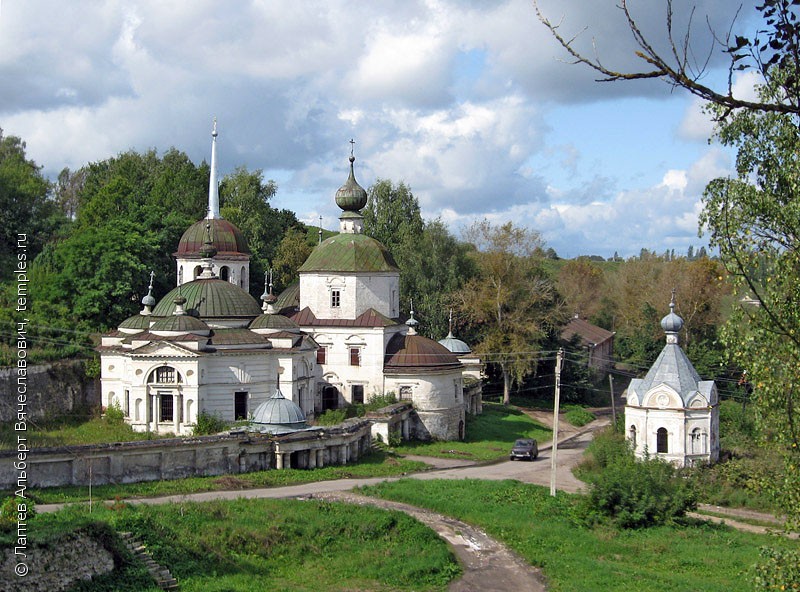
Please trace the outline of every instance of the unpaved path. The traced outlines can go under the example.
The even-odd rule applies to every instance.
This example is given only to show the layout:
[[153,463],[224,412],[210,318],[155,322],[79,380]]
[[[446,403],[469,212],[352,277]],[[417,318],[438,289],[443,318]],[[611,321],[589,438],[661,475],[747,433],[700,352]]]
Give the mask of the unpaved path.
[[542,592],[546,590],[545,580],[540,571],[533,567],[503,545],[476,527],[429,510],[393,501],[367,497],[348,492],[322,494],[313,498],[362,505],[369,505],[385,509],[398,510],[410,515],[429,527],[448,543],[462,566],[463,576],[449,585],[449,592],[507,592],[511,591]]

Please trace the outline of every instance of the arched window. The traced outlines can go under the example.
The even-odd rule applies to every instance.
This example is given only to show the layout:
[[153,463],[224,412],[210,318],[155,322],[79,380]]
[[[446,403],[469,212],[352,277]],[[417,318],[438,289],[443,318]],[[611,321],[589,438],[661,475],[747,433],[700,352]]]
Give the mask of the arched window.
[[668,453],[668,434],[667,429],[662,427],[657,430],[657,453]]
[[239,286],[243,289],[247,289],[246,283],[248,279],[247,276],[247,272],[245,266],[242,266],[240,271]]
[[222,266],[220,269],[219,275],[220,279],[225,281],[229,281],[229,268],[226,266]]
[[178,285],[182,285],[183,283],[183,277],[184,273],[183,270],[183,266],[180,266],[178,272]]
[[162,366],[154,369],[150,374],[147,381],[148,383],[163,384],[181,384],[183,381],[181,374],[174,368],[170,366]]
[[197,279],[197,278],[202,272],[202,267],[198,265],[198,266],[195,267],[193,271],[193,279]]
[[631,443],[632,448],[636,449],[637,443],[637,431],[635,426],[631,425],[629,429],[629,440]]

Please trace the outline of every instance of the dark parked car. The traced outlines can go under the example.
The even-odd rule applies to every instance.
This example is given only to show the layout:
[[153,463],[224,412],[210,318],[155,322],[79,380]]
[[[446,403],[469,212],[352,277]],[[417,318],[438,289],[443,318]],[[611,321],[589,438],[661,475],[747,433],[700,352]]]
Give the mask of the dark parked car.
[[538,457],[538,445],[536,440],[532,439],[519,439],[515,441],[510,453],[510,460],[521,459],[525,459],[532,461]]

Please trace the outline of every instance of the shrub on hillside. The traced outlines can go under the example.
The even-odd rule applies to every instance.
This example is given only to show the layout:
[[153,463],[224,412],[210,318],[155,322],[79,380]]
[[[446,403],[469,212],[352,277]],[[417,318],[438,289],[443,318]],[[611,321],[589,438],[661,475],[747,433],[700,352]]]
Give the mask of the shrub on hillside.
[[622,528],[640,528],[668,523],[684,515],[686,511],[696,508],[696,497],[690,482],[682,477],[672,464],[657,458],[636,459],[629,451],[610,460],[605,469],[598,474],[590,485],[589,494],[586,498],[586,517],[592,520],[599,517],[610,519]]

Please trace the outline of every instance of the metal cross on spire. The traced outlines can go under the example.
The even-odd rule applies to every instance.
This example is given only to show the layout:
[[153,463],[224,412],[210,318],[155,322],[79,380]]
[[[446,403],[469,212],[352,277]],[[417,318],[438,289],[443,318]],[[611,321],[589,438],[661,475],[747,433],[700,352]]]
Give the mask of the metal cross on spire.
[[351,144],[351,155],[350,153],[351,158],[354,158],[354,148],[355,142],[353,138],[350,138],[352,139],[348,142]]

